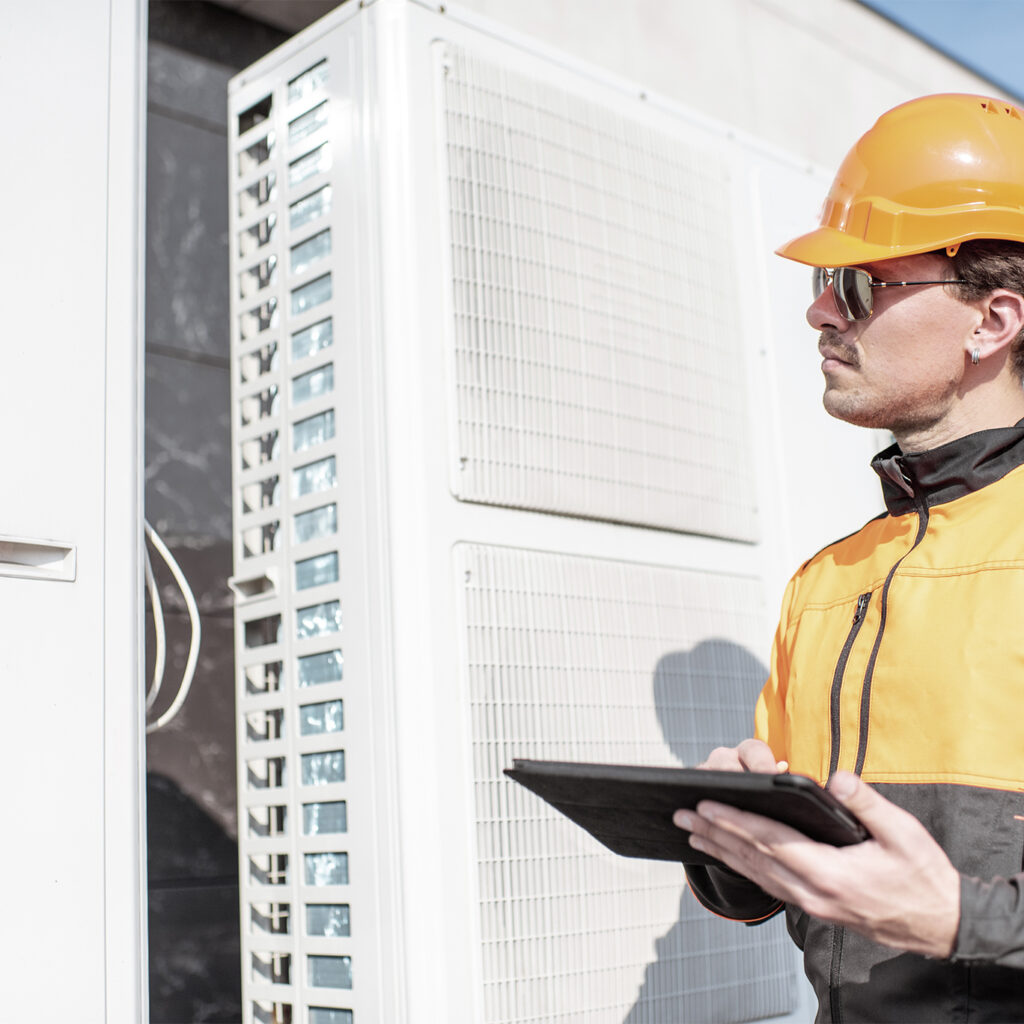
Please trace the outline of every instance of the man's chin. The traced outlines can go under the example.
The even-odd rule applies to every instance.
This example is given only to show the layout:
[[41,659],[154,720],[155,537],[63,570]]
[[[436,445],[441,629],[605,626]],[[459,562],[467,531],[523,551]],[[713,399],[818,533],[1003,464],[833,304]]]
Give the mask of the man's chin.
[[836,389],[827,386],[822,399],[823,407],[828,414],[834,418],[857,426],[875,429],[883,428],[888,430],[888,425],[885,419],[878,410],[865,407],[857,402],[853,396],[840,392]]

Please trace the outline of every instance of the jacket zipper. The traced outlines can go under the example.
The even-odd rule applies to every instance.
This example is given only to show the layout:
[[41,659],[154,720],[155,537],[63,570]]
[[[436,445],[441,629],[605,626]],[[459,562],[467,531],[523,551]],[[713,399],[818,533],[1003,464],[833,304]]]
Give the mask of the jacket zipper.
[[840,701],[843,679],[847,662],[857,636],[862,626],[871,597],[871,592],[859,595],[849,632],[840,653],[834,673],[830,695],[830,709],[831,743],[828,777],[831,778],[838,768],[840,749]]
[[881,594],[880,621],[865,673],[861,694],[861,701],[857,755],[854,771],[858,776],[862,773],[866,756],[868,737],[871,689],[874,670],[887,619],[888,601],[889,590],[896,572],[902,562],[922,541],[926,532],[929,519],[929,509],[924,499],[917,499],[919,526],[913,545],[891,568],[884,583]]
[[840,989],[842,951],[845,929],[838,925],[832,924],[832,943],[829,988],[829,1008],[830,1024],[842,1024],[842,1010],[839,995]]
[[[886,623],[889,591],[894,576],[901,563],[922,541],[927,529],[929,515],[927,502],[919,498],[916,502],[919,519],[918,531],[913,544],[894,564],[889,571],[882,587],[880,620],[862,684],[857,756],[854,770],[857,775],[861,774],[866,756],[870,707],[870,694],[874,669]],[[851,648],[862,623],[870,598],[869,593],[860,596],[851,629],[838,661],[831,694],[832,739],[829,778],[838,768],[840,736],[839,723],[839,699],[843,674]],[[833,942],[831,954],[829,1003],[831,1022],[841,1024],[842,1014],[840,994],[842,952],[845,929],[833,925]]]

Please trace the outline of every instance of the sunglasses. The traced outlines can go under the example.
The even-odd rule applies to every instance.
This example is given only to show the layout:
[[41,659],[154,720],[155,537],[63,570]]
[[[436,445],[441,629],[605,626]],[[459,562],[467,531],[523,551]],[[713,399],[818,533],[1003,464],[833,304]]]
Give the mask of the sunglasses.
[[880,281],[866,271],[851,267],[840,267],[830,271],[823,267],[813,267],[812,289],[815,300],[832,284],[835,303],[840,314],[849,322],[868,319],[873,313],[873,289],[878,288],[957,283],[964,283],[959,280],[905,281]]

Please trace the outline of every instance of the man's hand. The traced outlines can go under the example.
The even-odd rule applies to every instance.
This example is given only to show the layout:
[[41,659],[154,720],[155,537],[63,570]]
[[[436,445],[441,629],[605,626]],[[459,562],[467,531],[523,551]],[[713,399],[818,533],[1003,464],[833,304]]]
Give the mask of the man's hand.
[[762,741],[755,739],[746,739],[735,748],[719,747],[714,749],[705,761],[697,767],[704,769],[730,771],[743,771],[769,773],[775,774],[786,770],[788,766],[786,762],[776,760],[769,746]]
[[960,878],[943,851],[916,818],[885,799],[854,775],[839,772],[829,785],[831,792],[856,815],[872,835],[868,841],[841,849],[812,841],[796,830],[767,818],[709,801],[699,803],[696,814],[681,809],[674,814],[675,825],[692,832],[691,845],[716,857],[772,895],[795,904],[813,916],[844,925],[877,942],[903,950],[943,958],[952,953],[960,915]]

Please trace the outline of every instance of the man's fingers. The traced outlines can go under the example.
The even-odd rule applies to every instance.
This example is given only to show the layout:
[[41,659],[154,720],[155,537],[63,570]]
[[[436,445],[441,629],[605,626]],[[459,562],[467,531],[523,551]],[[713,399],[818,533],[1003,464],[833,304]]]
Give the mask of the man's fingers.
[[755,772],[775,773],[779,770],[777,761],[770,747],[762,741],[755,739],[748,739],[741,742],[737,748],[739,759],[745,770]]
[[767,891],[780,898],[790,900],[807,895],[807,888],[802,879],[802,873],[814,855],[815,844],[795,830],[773,820],[703,800],[698,806],[698,813],[677,811],[674,819],[676,824],[691,831],[691,846],[719,859],[744,876],[753,879]]
[[828,784],[829,791],[860,820],[874,838],[884,845],[903,847],[909,842],[915,842],[923,828],[915,817],[888,801],[853,773],[838,772]]
[[705,769],[725,771],[750,771],[774,773],[785,769],[780,767],[785,762],[777,762],[770,748],[762,741],[751,738],[743,741],[737,747],[719,747],[714,749],[698,767]]
[[699,764],[698,768],[721,771],[743,771],[736,748],[719,747],[712,750],[704,761]]
[[755,846],[763,851],[768,852],[785,845],[808,840],[800,832],[778,821],[753,813],[743,811],[711,801],[702,801],[696,806],[699,817],[711,823],[711,827],[719,829]]
[[742,844],[751,846],[766,854],[774,856],[784,847],[811,843],[803,834],[787,825],[766,817],[708,800],[704,800],[698,803],[695,811],[678,809],[673,816],[674,824],[699,836],[738,850]]

